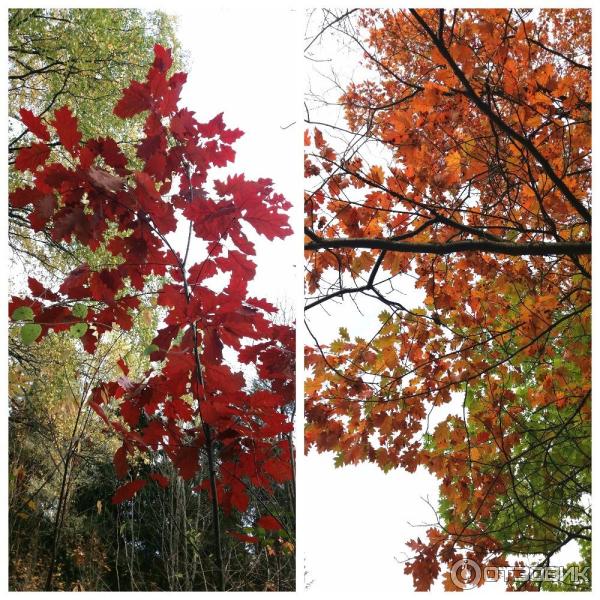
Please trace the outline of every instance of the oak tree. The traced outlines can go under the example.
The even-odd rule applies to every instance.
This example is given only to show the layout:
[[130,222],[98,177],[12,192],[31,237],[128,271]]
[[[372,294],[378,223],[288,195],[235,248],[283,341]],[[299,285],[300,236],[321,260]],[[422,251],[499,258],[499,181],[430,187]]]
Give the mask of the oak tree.
[[[87,403],[121,443],[114,456],[115,476],[121,480],[111,500],[115,504],[127,502],[148,485],[166,489],[172,482],[159,470],[146,472],[134,456],[151,453],[171,462],[179,477],[194,484],[193,491],[209,498],[212,506],[212,583],[218,590],[227,588],[227,575],[222,556],[222,519],[235,511],[245,517],[246,529],[226,532],[244,544],[267,544],[273,553],[292,551],[292,517],[271,500],[280,484],[293,480],[293,450],[290,441],[294,364],[294,328],[274,321],[278,310],[266,300],[249,296],[248,287],[256,272],[253,234],[273,240],[291,235],[287,212],[291,205],[274,190],[270,179],[247,180],[241,173],[221,179],[214,170],[234,162],[233,144],[243,133],[226,127],[221,113],[206,123],[197,121],[192,111],[178,106],[186,73],[171,73],[172,52],[156,44],[154,61],[143,81],[130,81],[113,109],[119,119],[143,118],[143,137],[135,145],[135,156],[127,157],[118,141],[109,136],[84,138],[78,117],[66,104],[43,118],[26,108],[19,115],[33,139],[17,151],[14,167],[26,175],[26,182],[9,194],[11,209],[27,208],[32,230],[45,232],[59,243],[75,243],[89,250],[89,259],[73,269],[55,290],[33,277],[28,279],[29,294],[13,296],[8,310],[24,346],[36,343],[48,335],[66,335],[79,341],[86,353],[96,354],[101,341],[131,330],[137,317],[153,320],[141,298],[150,298],[158,327],[144,352],[148,366],[141,377],[131,377],[128,363],[121,357],[117,362],[119,377],[103,381],[84,397]],[[260,378],[262,389],[251,389],[244,374]],[[52,589],[53,563],[46,579],[46,589]]]
[[[306,384],[306,446],[337,453],[339,464],[374,462],[384,469],[428,470],[440,481],[436,524],[409,545],[413,553],[405,566],[417,590],[428,590],[443,571],[446,590],[458,587],[449,570],[460,559],[469,558],[484,566],[505,565],[526,554],[543,565],[572,540],[585,544],[592,538],[589,508],[590,480],[591,188],[591,27],[589,10],[440,10],[327,11],[323,26],[309,45],[312,58],[319,58],[317,38],[330,34],[359,53],[362,69],[340,90],[341,119],[320,120],[307,105],[305,223],[307,314],[311,343],[305,351],[311,375]],[[339,338],[327,345],[319,341],[310,324],[352,299],[358,310],[380,305],[379,323],[370,340],[353,336],[351,327],[340,329]],[[538,584],[509,581],[511,589],[531,588]],[[442,405],[449,416],[435,417]]]

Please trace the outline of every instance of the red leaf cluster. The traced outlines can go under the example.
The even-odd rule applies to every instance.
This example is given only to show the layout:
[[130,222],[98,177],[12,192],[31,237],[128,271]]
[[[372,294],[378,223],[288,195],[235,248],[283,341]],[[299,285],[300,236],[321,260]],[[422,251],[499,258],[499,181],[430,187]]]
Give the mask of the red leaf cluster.
[[[218,500],[224,511],[246,511],[249,485],[272,493],[273,485],[292,479],[290,442],[291,412],[284,407],[293,402],[294,332],[291,327],[272,324],[271,315],[276,311],[268,302],[247,296],[247,286],[255,274],[254,247],[247,235],[247,225],[271,240],[291,235],[286,212],[291,205],[273,190],[270,179],[248,180],[242,175],[229,176],[225,181],[209,181],[210,168],[226,166],[236,156],[231,146],[243,132],[226,128],[221,113],[207,123],[197,122],[193,112],[177,107],[185,73],[169,74],[172,52],[156,45],[155,58],[144,82],[133,81],[115,106],[114,113],[124,119],[144,113],[143,136],[134,150],[142,168],[133,168],[113,138],[82,140],[77,119],[67,106],[57,109],[49,123],[57,133],[58,145],[70,154],[69,162],[50,162],[49,130],[41,120],[25,109],[20,113],[25,126],[41,140],[19,151],[15,168],[32,173],[32,185],[12,191],[9,201],[14,208],[30,208],[30,219],[35,231],[47,230],[58,243],[78,242],[95,251],[103,244],[116,259],[117,266],[96,269],[85,263],[73,270],[54,293],[35,280],[30,279],[31,298],[13,298],[10,309],[29,305],[44,332],[66,330],[76,319],[69,308],[77,301],[88,307],[84,322],[89,326],[81,341],[86,351],[94,353],[100,336],[115,329],[130,330],[149,278],[164,277],[166,282],[155,297],[164,315],[149,351],[151,366],[140,381],[130,379],[124,361],[120,361],[123,377],[100,385],[91,394],[89,405],[123,441],[113,458],[117,476],[122,479],[131,474],[135,479],[121,486],[112,498],[113,504],[129,500],[149,482],[138,477],[127,458],[139,452],[160,451],[170,459],[183,479],[196,479],[202,464],[218,442],[216,485]],[[208,254],[191,265],[171,245],[166,236],[186,219],[195,237],[206,243]],[[224,346],[237,351],[241,364],[253,366],[268,391],[248,392],[245,377],[223,361]],[[229,281],[222,291],[216,291],[206,282],[217,274]],[[164,475],[154,472],[147,476],[163,488],[170,483]],[[107,239],[110,223],[117,227],[117,235]],[[200,481],[197,489],[210,489],[206,481]]]

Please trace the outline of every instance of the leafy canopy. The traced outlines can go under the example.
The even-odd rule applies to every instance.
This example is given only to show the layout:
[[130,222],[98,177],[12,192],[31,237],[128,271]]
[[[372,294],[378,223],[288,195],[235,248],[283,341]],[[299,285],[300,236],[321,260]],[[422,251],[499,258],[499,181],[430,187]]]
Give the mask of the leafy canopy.
[[[428,590],[445,566],[465,557],[486,565],[504,565],[511,555],[528,554],[546,562],[572,539],[584,543],[590,539],[590,464],[591,156],[590,12],[586,10],[363,10],[355,21],[343,16],[323,25],[360,50],[368,74],[346,86],[341,97],[346,123],[310,124],[305,136],[305,224],[307,259],[307,311],[317,311],[347,297],[375,299],[384,309],[371,339],[359,339],[343,328],[334,343],[306,348],[311,375],[306,385],[306,446],[337,452],[338,465],[370,460],[385,470],[425,468],[439,479],[438,524],[427,531],[427,539],[410,541],[413,557],[405,564],[417,590]],[[436,406],[449,405],[450,417],[436,418]],[[421,294],[421,303],[406,302],[403,291]],[[446,572],[445,588],[456,587]]]

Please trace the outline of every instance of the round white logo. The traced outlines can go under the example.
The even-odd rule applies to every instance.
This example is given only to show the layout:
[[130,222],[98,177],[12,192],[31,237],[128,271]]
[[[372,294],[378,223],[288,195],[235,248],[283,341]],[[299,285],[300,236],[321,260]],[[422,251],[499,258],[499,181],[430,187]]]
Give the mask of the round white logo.
[[470,559],[463,559],[454,564],[450,573],[452,582],[458,587],[464,590],[473,588],[477,586],[481,579],[481,568],[476,562]]

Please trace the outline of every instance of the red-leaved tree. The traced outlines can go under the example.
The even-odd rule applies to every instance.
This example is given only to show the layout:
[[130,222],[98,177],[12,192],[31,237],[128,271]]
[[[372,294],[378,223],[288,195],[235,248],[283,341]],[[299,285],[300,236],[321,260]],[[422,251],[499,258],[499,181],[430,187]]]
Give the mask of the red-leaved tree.
[[[136,453],[159,453],[173,462],[180,476],[197,484],[194,489],[211,498],[218,588],[225,589],[221,542],[220,513],[248,510],[249,494],[262,499],[279,484],[293,480],[291,443],[294,363],[294,328],[272,323],[277,309],[265,300],[249,296],[248,285],[256,273],[254,245],[248,237],[249,228],[271,240],[291,235],[286,212],[291,205],[273,190],[270,179],[248,180],[237,174],[220,181],[209,173],[234,161],[232,145],[243,132],[226,128],[221,114],[207,123],[197,122],[192,111],[177,107],[186,73],[169,74],[172,52],[156,45],[155,58],[144,82],[132,81],[113,110],[123,120],[145,113],[144,136],[136,146],[136,158],[128,161],[119,144],[111,137],[83,140],[75,117],[67,105],[57,110],[47,122],[21,109],[22,122],[38,140],[18,151],[14,168],[28,175],[29,184],[9,194],[12,209],[27,209],[33,231],[47,231],[57,243],[78,243],[93,251],[103,249],[114,257],[113,266],[101,268],[82,263],[67,276],[56,291],[30,276],[28,297],[12,297],[9,311],[24,343],[33,343],[51,332],[69,331],[89,353],[94,353],[100,338],[116,330],[131,330],[142,294],[155,293],[160,326],[151,345],[145,350],[151,365],[141,380],[128,378],[128,366],[121,360],[122,378],[97,385],[87,402],[122,443],[114,457],[115,472],[123,482],[112,497],[113,504],[129,500],[146,485],[168,486],[170,481],[157,471],[141,478],[130,466]],[[263,502],[264,514],[252,517],[259,528],[274,533],[287,528],[273,506]],[[240,367],[236,370],[222,358],[225,346],[235,350]],[[250,369],[263,384],[259,390],[249,388],[243,373]],[[232,531],[244,543],[256,542],[257,537]],[[182,250],[175,248],[177,237],[186,241]],[[185,235],[171,235],[185,225]],[[196,246],[205,248],[200,258]]]

